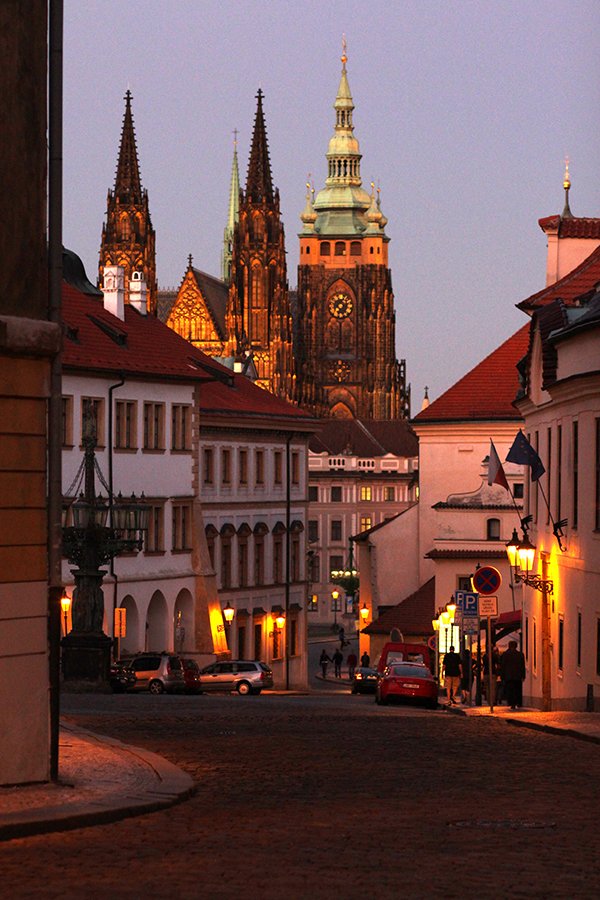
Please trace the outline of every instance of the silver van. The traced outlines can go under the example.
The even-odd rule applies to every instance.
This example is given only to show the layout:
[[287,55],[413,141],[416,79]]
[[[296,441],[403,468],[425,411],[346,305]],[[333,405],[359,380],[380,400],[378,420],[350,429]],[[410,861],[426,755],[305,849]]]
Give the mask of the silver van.
[[201,692],[224,691],[230,692],[236,690],[240,695],[260,694],[263,689],[273,687],[273,676],[272,671],[264,662],[244,660],[230,660],[214,663],[201,669],[199,675],[199,688]]
[[174,654],[148,652],[139,654],[123,662],[133,671],[136,677],[135,683],[131,686],[130,690],[148,690],[155,695],[167,692],[183,691],[185,686],[183,668],[180,658]]

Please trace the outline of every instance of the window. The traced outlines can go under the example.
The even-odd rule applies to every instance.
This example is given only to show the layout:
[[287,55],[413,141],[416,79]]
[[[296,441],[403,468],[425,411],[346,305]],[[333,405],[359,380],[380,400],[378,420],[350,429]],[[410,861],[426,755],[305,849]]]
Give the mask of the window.
[[300,457],[298,452],[292,452],[291,457],[291,480],[292,484],[297,485],[300,483]]
[[471,592],[472,588],[471,575],[464,575],[462,576],[458,576],[457,581],[457,589],[460,591],[466,591]]
[[332,486],[331,491],[331,502],[342,502],[342,486]]
[[298,624],[296,619],[291,619],[290,623],[289,638],[289,653],[292,657],[298,654]]
[[361,243],[358,241],[352,241],[350,245],[350,256],[361,256]]
[[264,484],[264,450],[256,450],[255,459],[255,482],[258,486]]
[[368,530],[372,527],[372,517],[364,515],[360,517],[360,532]]
[[83,446],[85,428],[88,428],[95,437],[97,447],[104,447],[104,398],[96,398],[82,397],[81,406],[82,413],[81,426],[81,442]]
[[329,558],[329,571],[340,571],[344,566],[344,561],[342,555],[331,555]]
[[581,610],[578,610],[577,617],[577,653],[576,657],[577,663],[577,669],[581,669],[582,651],[582,615]]
[[203,484],[213,484],[213,473],[214,465],[213,448],[205,448],[203,452]]
[[515,483],[513,486],[513,495],[515,499],[524,499],[524,483]]
[[254,585],[257,586],[264,584],[264,536],[256,534],[254,538]]
[[487,535],[487,540],[492,540],[496,541],[500,540],[500,520],[497,518],[491,518],[486,521]]
[[262,657],[262,624],[259,623],[254,625],[254,659],[259,661]]
[[274,483],[280,485],[282,484],[282,451],[274,451]]
[[574,421],[572,425],[573,459],[573,479],[572,483],[573,497],[572,526],[575,530],[578,526],[578,449],[579,445],[578,422]]
[[360,491],[360,501],[372,501],[372,490],[371,486],[361,486]]
[[596,419],[595,424],[595,507],[594,526],[595,530],[600,530],[600,419]]
[[145,537],[145,551],[148,553],[155,553],[164,552],[164,509],[163,505],[150,502],[150,512],[148,526],[148,530]]
[[273,582],[280,585],[283,581],[283,541],[281,535],[275,535],[273,539]]
[[231,451],[228,447],[221,450],[221,478],[222,484],[231,484]]
[[337,613],[342,611],[342,596],[340,591],[338,596],[335,599],[332,595],[331,602],[331,612]]
[[546,462],[547,468],[547,495],[546,497],[547,513],[546,525],[550,523],[550,512],[552,497],[552,431],[551,427],[547,427],[547,458]]
[[273,626],[272,636],[273,640],[273,659],[280,658],[282,654],[281,650],[282,642],[281,638],[282,636],[281,631],[274,623]]
[[246,587],[248,583],[248,542],[246,537],[240,537],[238,541],[238,587]]
[[331,541],[342,541],[342,520],[335,519],[331,521]]
[[331,251],[330,242],[326,241],[320,243],[320,256],[331,256]]
[[160,403],[144,403],[144,450],[160,450],[164,449],[164,404]]
[[191,450],[191,414],[192,408],[188,405],[173,404],[172,409],[171,436],[171,449],[175,451]]
[[231,587],[231,536],[221,536],[221,571],[220,573],[221,587],[225,589]]
[[313,543],[318,541],[319,537],[319,524],[318,520],[308,520],[308,539],[309,543]]
[[73,447],[73,396],[62,396],[61,423],[62,447]]
[[137,448],[137,405],[135,401],[123,400],[115,400],[115,434],[114,445],[115,449],[133,449]]
[[[539,488],[539,479],[536,479],[534,483],[533,504],[533,510],[534,522],[537,523],[538,519]],[[539,456],[539,438],[537,430],[534,434],[534,442],[529,441],[533,445],[536,452]],[[528,475],[531,484],[531,470],[528,466]]]
[[315,554],[309,557],[308,568],[308,578],[309,582],[314,583],[318,583],[320,580],[320,558],[318,554]]
[[395,502],[395,486],[384,486],[384,501],[389,502]]
[[335,241],[335,247],[334,252],[335,256],[344,256],[346,252],[346,247],[345,242],[341,241]]
[[558,659],[557,664],[558,672],[562,673],[564,669],[564,616],[559,614],[558,625]]
[[290,551],[290,580],[297,583],[300,579],[300,542],[299,535],[293,535],[292,537]]
[[191,549],[191,503],[188,502],[184,503],[174,503],[172,510],[172,547],[173,551],[185,551]]
[[525,618],[525,635],[524,639],[525,647],[524,645],[525,657],[526,661],[530,660],[529,659],[529,618],[527,615]]
[[310,485],[308,491],[308,496],[309,502],[318,502],[318,486],[314,485]]
[[559,521],[561,517],[562,499],[562,425],[559,424],[557,428],[557,487],[556,485],[557,493],[557,518]]
[[248,478],[248,451],[245,449],[240,449],[238,454],[239,470],[239,483],[243,485],[247,484]]
[[246,626],[238,626],[237,631],[238,660],[243,660],[245,657]]
[[537,671],[537,623],[535,619],[533,621],[533,635],[532,650],[533,670],[535,674]]
[[318,594],[311,594],[308,600],[307,607],[307,612],[318,612]]

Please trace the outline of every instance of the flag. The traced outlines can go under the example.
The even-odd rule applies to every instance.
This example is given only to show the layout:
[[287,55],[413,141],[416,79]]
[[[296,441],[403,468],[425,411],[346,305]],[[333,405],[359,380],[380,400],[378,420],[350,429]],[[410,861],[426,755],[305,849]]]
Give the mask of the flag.
[[509,487],[503,467],[496,450],[492,440],[491,440],[488,462],[488,485],[498,484],[502,486],[508,491]]
[[536,451],[531,445],[520,429],[507,455],[506,460],[518,464],[529,466],[531,469],[531,480],[536,481],[544,474],[545,468],[539,456]]

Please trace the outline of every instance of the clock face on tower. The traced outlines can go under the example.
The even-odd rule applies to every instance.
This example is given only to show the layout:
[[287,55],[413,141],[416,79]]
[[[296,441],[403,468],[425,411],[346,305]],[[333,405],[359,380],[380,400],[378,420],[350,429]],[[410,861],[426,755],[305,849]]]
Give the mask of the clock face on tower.
[[345,292],[335,292],[330,298],[328,307],[331,315],[339,319],[347,318],[352,313],[353,306],[351,298]]

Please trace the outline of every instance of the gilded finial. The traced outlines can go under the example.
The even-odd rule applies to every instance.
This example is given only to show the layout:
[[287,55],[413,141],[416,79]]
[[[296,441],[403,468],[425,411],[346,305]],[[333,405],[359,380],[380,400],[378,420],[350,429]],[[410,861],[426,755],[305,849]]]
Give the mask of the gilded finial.
[[193,258],[191,252],[188,256],[188,268],[192,268],[192,266]]
[[347,45],[345,32],[342,37],[342,52],[341,61],[343,65],[344,69],[347,61]]
[[234,149],[237,149],[238,141],[237,139],[238,137],[239,132],[237,128],[233,128],[234,142]]
[[569,190],[571,186],[570,176],[569,171],[569,158],[567,155],[565,158],[565,171],[563,181],[563,186],[565,190]]

